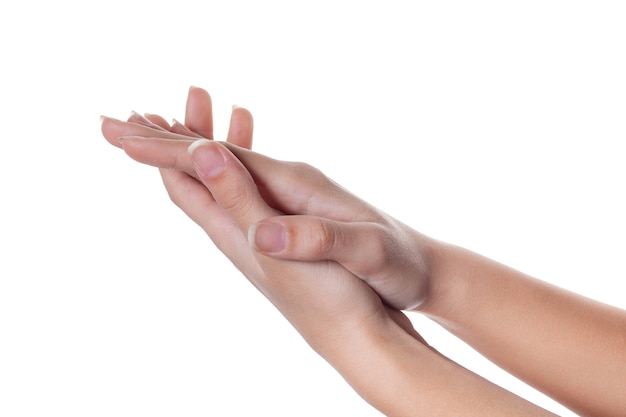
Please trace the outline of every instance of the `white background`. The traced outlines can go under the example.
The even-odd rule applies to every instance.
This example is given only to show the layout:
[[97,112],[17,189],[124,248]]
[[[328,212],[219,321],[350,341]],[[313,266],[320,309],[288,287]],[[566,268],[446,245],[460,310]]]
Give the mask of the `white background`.
[[[626,12],[623,2],[590,1],[292,2],[284,1],[70,2],[4,2],[0,9],[0,99],[2,143],[0,171],[0,416],[238,416],[242,415],[305,416],[380,415],[358,397],[212,245],[202,231],[169,202],[155,170],[135,163],[100,137],[99,115],[126,118],[132,109],[183,119],[187,87],[198,84],[213,95],[217,138],[224,139],[232,103],[245,106],[255,114],[256,150],[278,158],[308,161],[357,194],[425,233],[472,249],[548,281],[615,305],[626,306],[620,283],[625,279],[624,246],[626,202],[624,198],[626,122]],[[570,413],[497,369],[424,318],[412,314],[416,326],[433,345],[453,359],[497,383],[564,416]]]

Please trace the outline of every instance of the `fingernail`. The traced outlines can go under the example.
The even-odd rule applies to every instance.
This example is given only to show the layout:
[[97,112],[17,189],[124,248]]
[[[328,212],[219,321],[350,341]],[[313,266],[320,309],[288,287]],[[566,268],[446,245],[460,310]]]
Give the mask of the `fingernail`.
[[282,225],[273,223],[258,223],[251,226],[248,233],[249,244],[257,251],[268,253],[279,253],[285,249],[287,241],[287,233],[285,229]]
[[192,143],[188,149],[190,155],[195,168],[199,175],[209,178],[213,178],[219,174],[223,170],[225,163],[224,157],[218,147],[218,145],[211,141],[204,139],[199,139]]
[[146,116],[137,112],[133,110],[132,112],[131,110],[131,118],[134,117],[148,124],[153,125],[155,124],[150,121],[150,120],[146,118]]
[[146,138],[141,136],[121,136],[123,137],[118,137],[117,140],[120,144],[121,145],[123,146],[124,141],[129,140],[146,140]]
[[193,156],[194,151],[199,147],[207,144],[211,142],[207,139],[199,139],[195,141],[189,146],[188,151],[190,157]]

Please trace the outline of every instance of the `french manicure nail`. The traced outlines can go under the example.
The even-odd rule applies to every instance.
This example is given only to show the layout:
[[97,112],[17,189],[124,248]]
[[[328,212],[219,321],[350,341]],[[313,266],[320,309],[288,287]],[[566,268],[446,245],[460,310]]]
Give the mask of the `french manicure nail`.
[[201,139],[194,142],[188,149],[189,154],[190,154],[195,168],[199,175],[209,179],[217,176],[223,169],[225,165],[225,159],[217,144],[211,141],[205,139]]
[[199,147],[207,144],[211,142],[207,139],[199,139],[195,141],[189,146],[188,151],[189,155],[192,156],[195,150]]

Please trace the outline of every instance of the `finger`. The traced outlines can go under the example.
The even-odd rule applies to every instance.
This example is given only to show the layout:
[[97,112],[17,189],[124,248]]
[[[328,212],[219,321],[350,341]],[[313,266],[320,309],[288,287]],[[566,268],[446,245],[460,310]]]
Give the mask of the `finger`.
[[[199,140],[190,150],[199,174],[202,179],[204,191],[198,188],[198,184],[181,172],[162,170],[164,181],[172,199],[193,219],[204,228],[217,245],[244,274],[290,321],[315,349],[321,349],[324,340],[337,340],[337,336],[345,333],[346,328],[385,318],[380,314],[383,307],[380,299],[373,290],[335,263],[309,263],[280,261],[256,254],[250,247],[243,232],[249,224],[259,217],[273,212],[260,198],[255,191],[254,183],[241,164],[223,145],[210,140]],[[209,192],[214,196],[216,205],[208,198]],[[321,325],[312,323],[312,317]]]
[[313,216],[281,216],[266,219],[251,226],[248,236],[250,246],[258,252],[276,259],[299,261],[335,261],[364,281],[380,294],[384,296],[385,301],[394,308],[403,309],[412,309],[415,303],[419,303],[424,293],[423,280],[401,280],[393,278],[403,266],[412,260],[402,258],[399,254],[404,253],[399,246],[402,239],[399,231],[373,222],[341,222]]
[[164,169],[160,169],[160,173],[165,187],[171,200],[180,208],[195,222],[203,228],[207,225],[207,219],[216,214],[217,206],[210,193],[201,183],[182,172]]
[[245,238],[239,231],[237,223],[217,204],[205,186],[197,180],[190,177],[179,171],[160,169],[163,182],[170,198],[177,206],[205,231],[220,250],[239,267],[251,274],[259,274],[260,269],[253,256]]
[[170,130],[171,132],[197,138],[201,138],[203,137],[199,134],[191,130],[183,124],[174,119]]
[[252,114],[245,108],[237,106],[233,106],[227,138],[227,142],[228,142],[243,148],[251,149],[253,137],[253,121]]
[[247,236],[249,226],[264,218],[278,214],[278,212],[270,208],[262,198],[252,177],[246,169],[236,157],[222,145],[216,142],[200,138],[189,147],[189,152],[198,177],[211,193],[217,202],[237,223],[243,235]]
[[[228,143],[222,143],[243,163],[251,174],[263,198],[270,206],[283,213],[292,214],[307,214],[345,221],[373,221],[384,217],[376,209],[356,197],[335,183],[313,167],[305,164],[279,161]],[[165,137],[141,137],[132,135],[134,127],[125,129],[132,134],[122,139],[123,147],[127,154],[137,161],[162,168],[173,169],[185,172],[189,175],[196,177],[196,173],[188,153],[188,147],[195,138],[184,136],[175,136],[175,140]],[[114,142],[120,147],[117,137]],[[139,133],[146,134],[145,130]],[[166,136],[159,132],[161,136]]]
[[362,222],[344,222],[313,216],[294,215],[269,218],[253,225],[249,231],[249,243],[255,250],[279,259],[287,259],[299,261],[321,261],[330,260],[338,262],[357,275],[361,277],[373,275],[385,269],[389,249],[386,245],[389,240],[384,228],[376,223]]
[[211,98],[206,90],[192,86],[189,90],[186,106],[185,121],[185,125],[191,130],[208,139],[213,139],[213,129],[212,106]]
[[197,175],[188,152],[188,148],[193,143],[195,139],[177,140],[158,138],[147,138],[135,136],[118,138],[123,150],[135,161],[160,168],[180,171],[197,178]]
[[145,113],[145,117],[153,123],[159,126],[168,131],[170,131],[171,128],[169,124],[163,117],[159,116],[160,115]]
[[132,111],[130,116],[127,120],[128,122],[140,124],[152,128],[156,130],[164,131],[168,131],[168,129],[165,129],[158,124],[154,123],[149,119],[143,115],[140,114],[134,111]]
[[187,136],[169,132],[159,129],[155,129],[151,127],[136,123],[126,122],[103,116],[101,118],[102,122],[101,129],[104,137],[113,145],[119,147],[121,146],[117,138],[128,136],[134,136],[151,137],[169,139],[178,139],[187,140],[191,139]]
[[382,220],[385,216],[376,209],[337,184],[317,169],[307,164],[295,162],[285,162],[276,160],[249,150],[226,143],[224,145],[243,163],[252,175],[259,189],[266,200],[271,206],[286,214],[307,214],[345,221],[367,221]]

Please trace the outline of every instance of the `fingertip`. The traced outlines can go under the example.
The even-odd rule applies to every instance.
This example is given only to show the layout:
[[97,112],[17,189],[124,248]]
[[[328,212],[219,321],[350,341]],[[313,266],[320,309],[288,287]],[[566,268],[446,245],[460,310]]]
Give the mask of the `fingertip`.
[[210,100],[210,96],[208,92],[204,89],[203,88],[192,85],[189,88],[188,92],[188,96],[196,95],[197,94],[202,96],[206,98],[207,96]]
[[148,120],[157,125],[168,131],[169,131],[171,127],[167,121],[162,117],[159,115],[149,113],[145,113],[144,115]]
[[188,93],[186,106],[185,121],[184,125],[188,127],[192,131],[206,138],[213,139],[212,105],[212,101],[208,92],[204,89],[193,86],[191,86]]
[[238,105],[233,105],[232,108],[229,130],[227,136],[227,141],[236,145],[250,150],[252,146],[253,130],[253,120],[251,112],[245,108]]
[[240,116],[244,116],[249,119],[252,120],[252,113],[245,107],[236,104],[232,104],[232,113],[240,113]]
[[196,172],[203,182],[217,178],[225,168],[228,150],[224,149],[222,150],[215,142],[205,139],[200,139],[191,144],[188,151]]
[[113,122],[115,120],[107,116],[102,115],[100,116],[101,126],[101,132],[105,139],[112,145],[119,148],[122,146],[118,140],[119,136],[119,129],[116,128]]
[[136,153],[140,150],[147,141],[147,138],[138,136],[133,136],[129,135],[127,136],[123,136],[116,138],[117,143],[119,148],[120,148],[129,156],[133,159],[139,162],[143,162],[142,158]]

